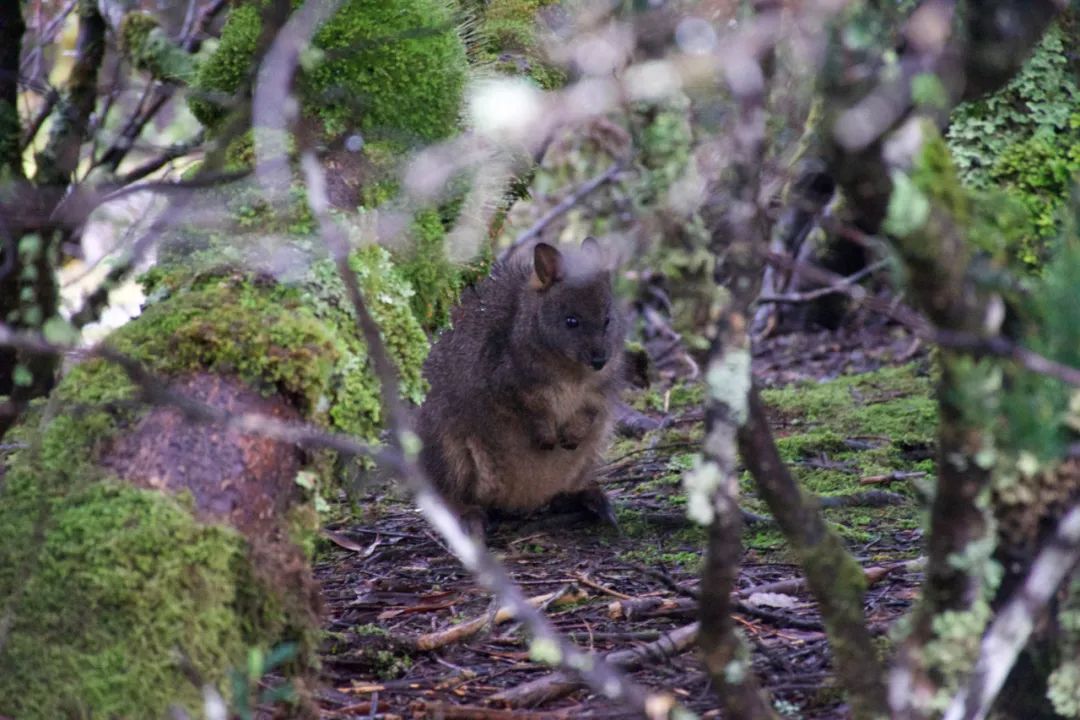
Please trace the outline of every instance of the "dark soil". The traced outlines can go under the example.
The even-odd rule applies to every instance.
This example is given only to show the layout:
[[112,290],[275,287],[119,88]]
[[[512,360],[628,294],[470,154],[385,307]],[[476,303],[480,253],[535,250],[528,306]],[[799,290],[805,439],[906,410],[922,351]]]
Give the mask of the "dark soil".
[[[374,492],[361,504],[367,517],[331,529],[317,569],[327,610],[320,707],[324,718],[630,718],[629,712],[582,689],[527,710],[490,702],[493,694],[551,674],[553,670],[530,660],[527,637],[514,621],[489,626],[475,635],[428,652],[414,649],[417,637],[493,613],[490,595],[482,591],[408,503]],[[606,654],[642,646],[695,621],[694,592],[703,534],[688,524],[678,500],[679,486],[655,481],[670,470],[673,455],[693,452],[700,436],[701,410],[691,405],[669,412],[664,433],[650,432],[629,451],[623,441],[604,472],[605,487],[617,507],[625,535],[580,517],[547,515],[494,526],[488,543],[529,596],[560,593],[545,612],[562,632],[590,651]],[[814,600],[806,590],[793,584],[802,576],[782,547],[766,550],[749,543],[740,574],[740,611],[735,618],[753,652],[753,667],[779,709],[803,718],[843,718],[848,716],[833,677],[828,648]],[[797,380],[818,380],[907,361],[923,351],[908,334],[881,323],[848,330],[778,337],[761,343],[754,361],[762,385],[782,385]],[[895,531],[883,525],[867,539],[848,542],[850,551],[866,567],[885,568],[866,593],[866,616],[875,634],[884,634],[911,605],[922,577],[909,560],[919,553],[920,534],[917,530]],[[716,696],[691,644],[686,650],[663,653],[629,674],[650,690],[668,692],[702,717],[718,717]],[[772,594],[751,594],[758,587]]]

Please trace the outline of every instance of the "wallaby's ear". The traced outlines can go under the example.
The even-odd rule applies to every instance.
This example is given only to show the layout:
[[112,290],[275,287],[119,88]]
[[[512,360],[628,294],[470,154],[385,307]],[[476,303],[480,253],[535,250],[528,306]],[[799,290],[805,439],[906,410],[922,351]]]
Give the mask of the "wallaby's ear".
[[595,268],[607,271],[611,271],[610,262],[611,258],[607,251],[600,244],[594,237],[588,236],[581,242],[581,249],[583,256],[589,260]]
[[532,282],[534,288],[540,290],[547,289],[564,277],[564,262],[562,254],[554,246],[541,242],[534,247],[534,270]]

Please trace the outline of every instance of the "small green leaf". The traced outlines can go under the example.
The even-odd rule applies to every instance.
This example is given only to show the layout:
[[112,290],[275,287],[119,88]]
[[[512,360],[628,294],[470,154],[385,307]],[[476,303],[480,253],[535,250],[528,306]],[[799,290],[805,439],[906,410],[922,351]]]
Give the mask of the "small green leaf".
[[19,364],[15,366],[13,374],[13,382],[16,387],[29,387],[33,382],[33,374],[25,365]]
[[39,235],[32,233],[24,236],[19,240],[18,249],[19,256],[24,259],[32,259],[36,257],[41,248],[41,239]]
[[297,473],[294,482],[299,486],[311,492],[315,487],[317,483],[317,475],[313,472],[304,470]]
[[257,647],[253,647],[249,650],[248,659],[248,677],[249,681],[254,682],[261,678],[265,671],[265,657],[263,651]]
[[911,85],[912,96],[914,101],[918,106],[935,109],[948,109],[948,95],[944,85],[935,73],[919,73],[912,78]]
[[930,202],[908,175],[896,169],[892,174],[893,189],[889,201],[884,228],[888,234],[898,237],[906,237],[924,226],[930,214]]
[[66,320],[58,316],[53,316],[43,324],[42,331],[46,341],[52,344],[69,346],[77,343],[80,335],[78,330]]

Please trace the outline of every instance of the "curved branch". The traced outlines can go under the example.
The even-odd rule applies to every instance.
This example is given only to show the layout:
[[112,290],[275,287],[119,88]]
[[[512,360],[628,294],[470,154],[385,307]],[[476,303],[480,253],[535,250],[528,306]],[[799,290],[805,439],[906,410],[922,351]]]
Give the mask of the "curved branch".
[[105,50],[105,23],[94,2],[83,0],[79,7],[79,27],[76,41],[75,58],[64,95],[60,102],[45,148],[35,156],[37,171],[34,181],[41,186],[64,187],[78,165],[82,144],[86,140],[90,117],[97,99],[97,81]]

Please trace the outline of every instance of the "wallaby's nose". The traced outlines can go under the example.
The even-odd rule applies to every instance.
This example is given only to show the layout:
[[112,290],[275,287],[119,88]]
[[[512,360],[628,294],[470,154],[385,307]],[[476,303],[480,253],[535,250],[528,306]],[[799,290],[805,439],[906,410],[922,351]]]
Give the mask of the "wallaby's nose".
[[605,365],[607,361],[607,354],[595,353],[591,355],[590,361],[592,368],[597,371],[601,370]]

